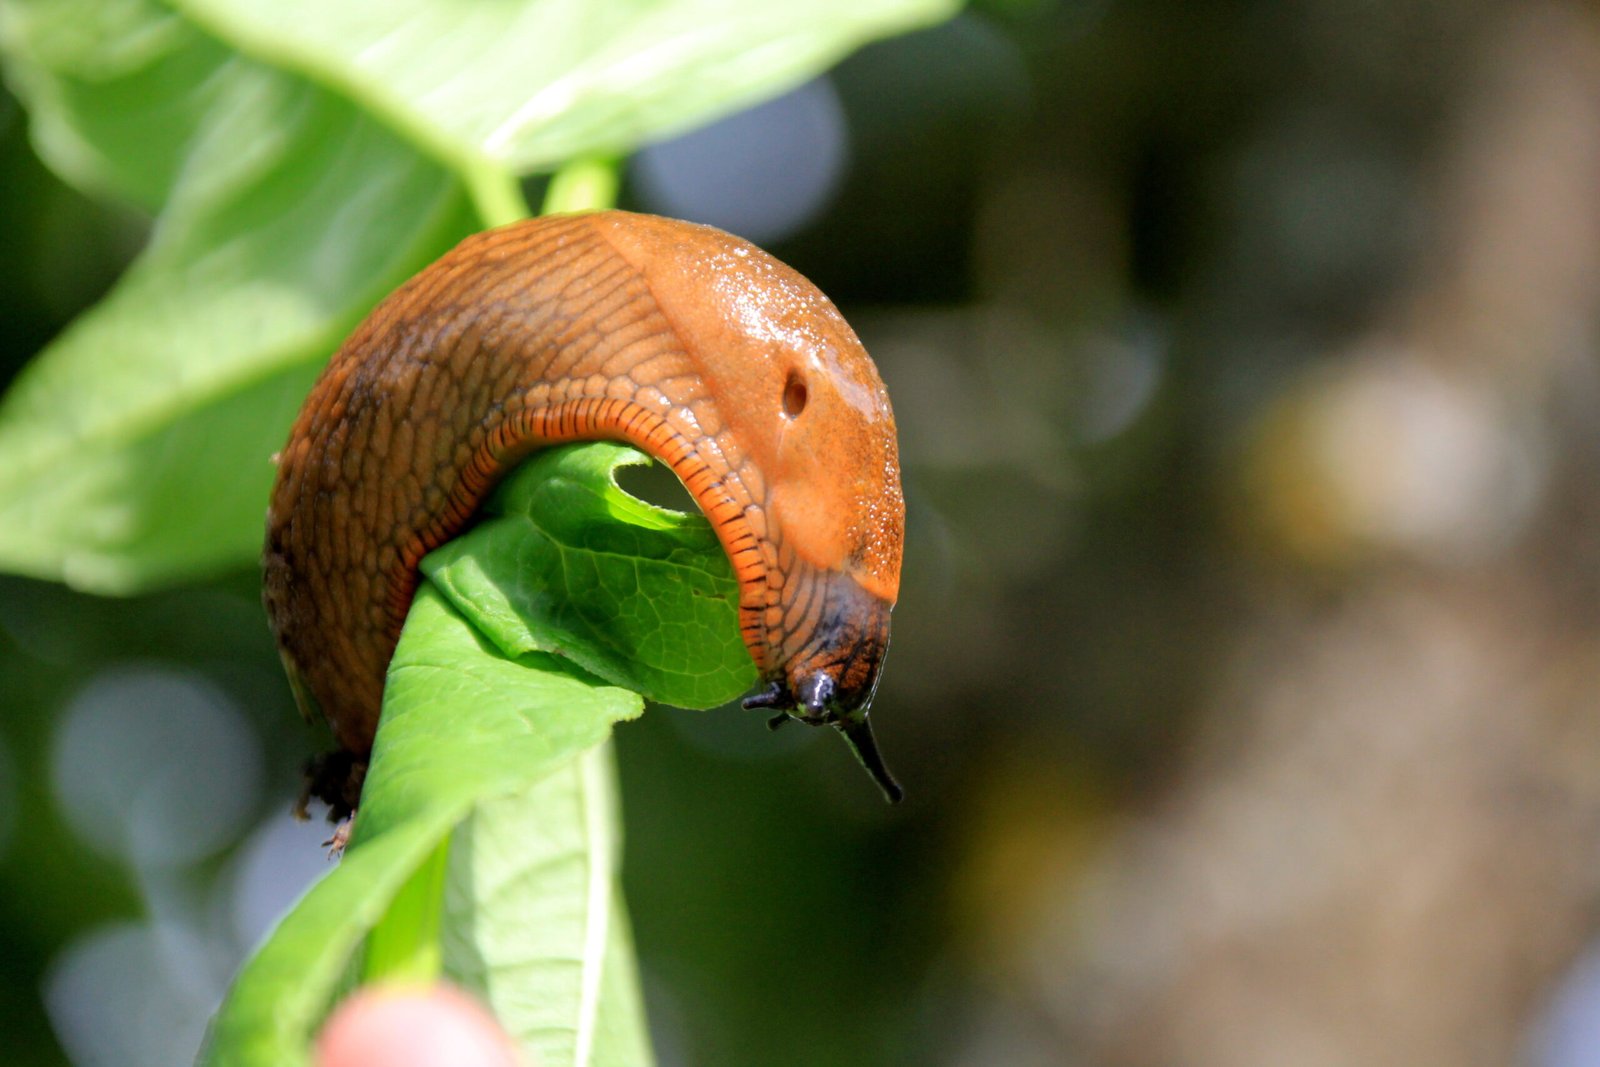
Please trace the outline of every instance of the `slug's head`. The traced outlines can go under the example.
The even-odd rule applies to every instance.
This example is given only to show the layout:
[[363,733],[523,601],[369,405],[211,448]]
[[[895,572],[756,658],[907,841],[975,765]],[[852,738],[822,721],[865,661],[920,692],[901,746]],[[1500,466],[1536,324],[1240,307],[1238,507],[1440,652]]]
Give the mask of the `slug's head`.
[[807,625],[788,637],[792,650],[764,689],[743,701],[747,709],[765,708],[779,712],[769,723],[774,729],[791,719],[815,726],[827,725],[836,728],[891,803],[898,803],[904,794],[878,752],[869,721],[869,707],[876,689],[888,643],[890,604],[863,589],[847,574],[810,571],[798,579],[813,583],[811,611],[799,622]]
[[[801,275],[752,245],[717,230],[676,222],[610,214],[595,219],[615,248],[647,278],[654,301],[705,389],[704,396],[678,398],[694,418],[684,435],[714,437],[717,450],[751,498],[742,516],[750,538],[762,544],[761,562],[740,573],[742,633],[768,686],[745,704],[780,711],[777,723],[791,719],[837,728],[892,801],[901,794],[876,752],[866,716],[888,643],[889,613],[898,594],[905,520],[894,417],[882,379],[859,339],[831,302]],[[726,542],[732,557],[745,549],[742,542]]]

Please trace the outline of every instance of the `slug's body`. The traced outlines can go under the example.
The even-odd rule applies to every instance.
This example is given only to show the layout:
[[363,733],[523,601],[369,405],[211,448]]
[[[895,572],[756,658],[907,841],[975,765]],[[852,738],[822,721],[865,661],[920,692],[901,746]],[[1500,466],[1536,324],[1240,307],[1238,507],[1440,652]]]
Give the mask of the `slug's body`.
[[[388,297],[341,347],[313,390],[280,456],[264,554],[266,606],[298,697],[321,707],[354,769],[363,768],[377,725],[386,669],[414,592],[420,558],[461,531],[498,477],[534,448],[568,440],[606,438],[631,442],[671,465],[713,524],[739,579],[741,634],[768,688],[746,702],[841,728],[890,796],[899,795],[872,747],[865,716],[888,641],[890,610],[897,596],[904,521],[893,413],[873,363],[834,306],[804,278],[758,249],[718,230],[647,216],[610,212],[532,220],[471,237]],[[359,774],[348,784],[321,782],[316,790],[338,809],[354,805]]]

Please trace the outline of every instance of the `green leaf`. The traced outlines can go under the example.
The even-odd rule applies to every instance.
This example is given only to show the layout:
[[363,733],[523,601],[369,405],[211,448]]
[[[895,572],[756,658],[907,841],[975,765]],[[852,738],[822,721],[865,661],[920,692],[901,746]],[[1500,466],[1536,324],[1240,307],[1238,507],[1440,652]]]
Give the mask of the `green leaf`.
[[[293,77],[235,59],[215,64],[214,51],[156,4],[119,2],[116,31],[178,48],[125,49],[115,84],[130,93],[145,85],[147,98],[125,106],[141,115],[171,107],[179,120],[193,116],[173,101],[203,95],[210,103],[182,147],[180,167],[166,157],[178,140],[151,136],[156,167],[148,174],[108,173],[105,180],[152,197],[170,170],[176,175],[150,244],[108,297],[69,328],[0,398],[0,566],[98,591],[128,591],[237,564],[259,554],[263,511],[273,472],[267,459],[279,447],[321,360],[384,293],[476,227],[458,180],[347,102]],[[103,62],[114,46],[92,21],[71,34],[67,18],[88,19],[80,4],[56,8],[7,4],[7,46],[48,37],[35,51],[75,77]],[[76,127],[87,142],[108,132],[79,123],[80,110],[53,109],[48,94],[32,101],[52,124]],[[49,83],[39,68],[18,87],[51,84],[81,105],[68,76]],[[196,79],[182,93],[162,79],[169,75]],[[95,159],[125,151],[113,139]]]
[[391,901],[383,920],[369,932],[362,972],[363,982],[395,982],[425,986],[438,980],[442,970],[441,927],[441,902],[449,863],[450,843],[447,838],[437,843],[432,852],[412,872]]
[[[245,1067],[304,1064],[309,1041],[328,1011],[363,937],[381,920],[403,886],[474,806],[533,786],[605,741],[614,722],[636,716],[643,706],[638,695],[599,683],[559,658],[536,652],[514,660],[502,656],[426,584],[414,605],[390,671],[383,715],[351,847],[340,865],[309,892],[241,971],[212,1027],[201,1063]],[[460,935],[447,924],[443,936],[454,940]]]
[[577,155],[627,152],[645,141],[677,132],[782,91],[825,69],[863,42],[949,17],[958,5],[952,0],[547,0],[489,4],[474,0],[396,3],[386,0],[176,0],[179,6],[243,51],[301,70],[355,98],[447,157],[489,160],[520,173],[546,169]]
[[444,970],[490,1007],[503,1027],[542,1065],[643,1064],[650,1060],[627,926],[616,876],[620,847],[612,764],[607,751],[595,750],[563,766],[528,790],[483,804],[454,836],[445,901]]
[[625,494],[614,482],[616,468],[651,461],[632,448],[607,442],[538,452],[485,503],[486,522],[426,558],[423,572],[507,656],[536,650],[558,652],[606,681],[637,691],[653,700],[682,707],[705,708],[725,704],[756,684],[756,671],[738,633],[738,588],[725,554],[705,519],[655,507]]
[[[350,849],[341,867],[317,885],[244,969],[215,1022],[203,1064],[299,1064],[365,941],[367,978],[428,980],[438,974],[480,996],[512,1036],[545,1065],[646,1065],[650,1060],[627,923],[616,884],[621,835],[606,740],[614,723],[640,714],[642,697],[602,680],[640,672],[639,658],[662,679],[663,690],[740,691],[755,675],[737,636],[736,583],[706,518],[657,508],[619,490],[615,470],[648,459],[624,446],[599,441],[540,452],[516,470],[491,501],[491,515],[471,533],[433,554],[389,671],[382,717]],[[708,638],[662,643],[643,653],[631,627],[607,628],[611,613],[691,635],[704,625]],[[728,663],[731,641],[740,663]]]
[[185,161],[190,144],[215,110],[225,110],[252,73],[231,61],[230,50],[148,0],[8,0],[0,9],[0,48],[5,52],[7,78],[32,111],[32,138],[42,157],[63,177],[89,192],[123,199],[153,212],[164,204]]
[[423,586],[388,672],[382,720],[353,838],[356,845],[444,809],[456,818],[471,804],[528,784],[558,764],[606,740],[613,722],[636,717],[644,705],[639,695],[601,682],[559,657],[535,652],[512,658],[502,655],[430,586]]

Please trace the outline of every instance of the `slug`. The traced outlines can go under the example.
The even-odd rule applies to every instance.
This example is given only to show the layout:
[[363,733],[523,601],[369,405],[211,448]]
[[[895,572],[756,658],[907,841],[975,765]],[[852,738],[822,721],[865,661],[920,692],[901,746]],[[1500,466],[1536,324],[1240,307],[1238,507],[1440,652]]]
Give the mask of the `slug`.
[[904,521],[894,417],[884,385],[862,344],[832,303],[804,277],[753,245],[713,228],[651,216],[612,211],[531,219],[470,237],[386,298],[342,345],[313,388],[278,459],[264,550],[264,602],[301,711],[326,715],[341,751],[313,763],[307,789],[341,815],[355,808],[378,721],[386,670],[417,585],[419,560],[468,526],[481,499],[520,458],[539,447],[583,438],[632,443],[670,465],[712,523],[738,578],[740,632],[764,684],[744,705],[840,731],[891,803],[902,794],[876,749],[867,716],[885,655],[901,567]]

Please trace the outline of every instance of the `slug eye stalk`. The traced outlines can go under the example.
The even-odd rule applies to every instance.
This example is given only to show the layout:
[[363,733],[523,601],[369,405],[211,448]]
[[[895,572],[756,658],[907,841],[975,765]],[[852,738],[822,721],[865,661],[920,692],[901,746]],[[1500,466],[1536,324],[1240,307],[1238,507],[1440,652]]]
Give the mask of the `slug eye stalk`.
[[837,729],[859,762],[878,786],[889,804],[897,804],[904,798],[904,792],[883,759],[872,731],[868,712],[864,710],[840,713],[828,707],[832,689],[830,680],[818,675],[819,680],[803,687],[811,698],[798,704],[782,680],[772,682],[762,690],[744,699],[742,706],[747,710],[777,709],[777,713],[768,720],[769,729],[776,730],[791,720],[813,725],[830,725]]
[[840,719],[834,724],[861,764],[879,787],[888,803],[897,805],[903,798],[905,793],[885,764],[877,747],[867,712],[862,712],[857,716],[848,716]]

